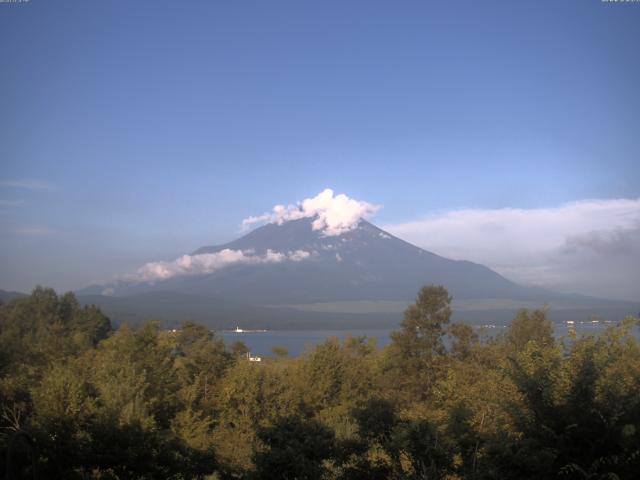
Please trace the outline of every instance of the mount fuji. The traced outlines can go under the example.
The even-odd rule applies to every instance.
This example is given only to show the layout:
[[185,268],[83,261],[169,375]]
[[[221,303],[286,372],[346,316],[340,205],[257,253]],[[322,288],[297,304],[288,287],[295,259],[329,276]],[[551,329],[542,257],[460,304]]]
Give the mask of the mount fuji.
[[481,319],[511,316],[518,308],[550,305],[562,318],[595,313],[609,315],[612,310],[634,311],[635,305],[564,294],[518,285],[481,264],[444,258],[399,239],[360,217],[346,227],[328,233],[320,215],[270,222],[227,244],[202,247],[171,262],[153,262],[116,281],[83,289],[77,292],[84,303],[96,303],[117,318],[137,321],[148,315],[171,321],[182,319],[196,319],[215,326],[234,326],[238,323],[260,326],[300,327],[309,326],[329,328],[351,325],[394,325],[421,286],[428,284],[444,285],[455,299],[454,312],[467,318]]

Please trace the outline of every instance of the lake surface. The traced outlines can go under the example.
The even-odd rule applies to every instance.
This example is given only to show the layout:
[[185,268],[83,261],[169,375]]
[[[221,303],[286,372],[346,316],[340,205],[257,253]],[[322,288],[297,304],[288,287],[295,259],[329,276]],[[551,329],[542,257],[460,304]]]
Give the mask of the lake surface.
[[[350,336],[365,336],[369,338],[375,338],[378,347],[384,347],[390,343],[390,332],[400,329],[398,327],[391,329],[363,329],[341,330],[276,330],[252,333],[238,333],[231,331],[215,332],[224,339],[226,346],[238,341],[244,342],[254,356],[273,356],[272,349],[277,346],[282,346],[287,348],[290,356],[299,356],[306,350],[322,343],[330,337],[338,337],[341,341]],[[573,325],[562,323],[554,324],[554,332],[557,337],[567,336],[570,328],[574,327],[578,335],[586,335],[597,334],[607,327],[614,324],[605,322],[593,323],[589,322],[577,323]],[[503,324],[493,326],[472,326],[479,332],[487,336],[494,336],[500,334],[507,328]],[[640,332],[637,327],[635,331],[637,337]]]

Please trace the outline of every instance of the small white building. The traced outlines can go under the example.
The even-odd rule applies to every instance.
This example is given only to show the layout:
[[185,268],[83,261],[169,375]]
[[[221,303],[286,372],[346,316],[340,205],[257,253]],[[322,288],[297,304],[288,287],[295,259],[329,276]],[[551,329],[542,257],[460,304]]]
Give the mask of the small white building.
[[261,357],[256,356],[256,357],[251,356],[249,352],[247,352],[247,359],[251,362],[260,362],[262,361]]

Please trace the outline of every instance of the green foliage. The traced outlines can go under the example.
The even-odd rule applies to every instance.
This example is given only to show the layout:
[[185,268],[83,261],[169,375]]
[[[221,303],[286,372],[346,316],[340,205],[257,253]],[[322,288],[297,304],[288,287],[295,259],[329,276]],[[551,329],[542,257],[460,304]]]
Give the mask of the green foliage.
[[60,297],[51,289],[36,287],[31,296],[21,299],[17,299],[0,306],[0,374],[14,373],[19,369],[26,375],[34,374],[33,369],[39,369],[52,362],[61,360],[65,357],[77,355],[83,351],[91,348],[101,340],[106,338],[112,331],[110,321],[96,307],[80,307],[73,293],[67,293]]
[[506,346],[512,351],[518,352],[523,350],[529,342],[534,342],[541,347],[552,345],[554,344],[553,329],[551,323],[546,317],[546,312],[543,310],[536,310],[532,312],[524,309],[518,313],[516,317],[512,322],[505,339]]
[[244,342],[240,341],[237,341],[232,344],[230,348],[231,354],[235,357],[242,357],[249,353],[249,349]]
[[451,299],[444,287],[424,286],[386,349],[365,338],[330,339],[295,358],[287,358],[283,349],[274,349],[277,358],[257,363],[246,360],[246,346],[238,343],[228,348],[211,330],[185,321],[177,331],[165,331],[154,321],[137,328],[124,326],[113,332],[108,319],[96,307],[81,307],[71,293],[58,296],[53,290],[37,287],[30,296],[0,305],[0,470],[13,478],[130,479],[242,478],[363,480],[388,479],[636,479],[640,466],[640,344],[634,334],[638,321],[630,318],[596,336],[557,341],[544,311],[520,311],[504,335],[484,341],[466,324],[449,324]]
[[[199,435],[208,419],[198,413],[192,418],[179,400],[180,384],[176,381],[171,346],[156,323],[148,324],[137,330],[124,327],[113,333],[108,319],[96,307],[80,307],[71,292],[58,297],[53,290],[37,287],[30,297],[14,300],[0,307],[0,342],[2,357],[0,368],[0,463],[0,468],[10,475],[36,475],[40,478],[181,478],[199,476],[213,472],[216,466],[211,443],[203,442]],[[192,361],[197,364],[201,359],[194,353]],[[216,360],[205,354],[207,363]],[[222,376],[223,364],[216,375]]]
[[255,478],[268,480],[283,479],[319,480],[325,477],[328,472],[323,462],[329,459],[334,455],[336,446],[334,433],[330,430],[315,420],[304,418],[296,415],[278,418],[272,425],[258,429],[257,435],[264,447],[254,453],[255,473]]
[[476,348],[479,342],[479,336],[473,329],[471,326],[461,323],[456,323],[449,326],[448,335],[452,338],[452,344],[450,350],[451,355],[461,360],[467,361],[471,359]]
[[414,420],[402,424],[395,430],[390,449],[393,457],[396,461],[396,469],[400,469],[402,478],[411,479],[444,479],[452,469],[453,463],[450,448],[445,438],[441,438],[435,426],[426,420]]
[[404,315],[404,319],[401,324],[402,331],[392,333],[392,339],[395,346],[401,353],[404,358],[423,358],[445,353],[442,339],[445,326],[449,323],[451,312],[450,304],[452,299],[445,288],[441,286],[430,285],[422,288],[419,293],[415,303],[407,308]]
[[283,358],[287,356],[289,352],[287,347],[285,346],[274,346],[271,350],[274,355],[279,358]]
[[409,403],[416,399],[427,401],[431,395],[433,386],[443,371],[443,361],[446,351],[444,344],[444,338],[451,314],[451,299],[445,287],[430,285],[421,289],[414,304],[406,309],[400,330],[391,334],[392,343],[386,353],[387,357],[384,364],[388,384],[392,385],[394,391],[401,394],[405,403]]
[[382,445],[386,445],[390,440],[394,429],[399,421],[396,410],[391,402],[382,399],[372,398],[359,408],[353,410],[351,413],[357,424],[360,437],[366,442],[369,447],[375,443]]
[[251,454],[258,444],[256,435],[259,428],[268,424],[271,419],[300,411],[300,399],[289,379],[291,375],[290,369],[277,363],[256,364],[245,359],[241,359],[229,369],[220,384],[216,398],[216,428],[214,434],[214,442],[219,458],[233,471],[251,469]]

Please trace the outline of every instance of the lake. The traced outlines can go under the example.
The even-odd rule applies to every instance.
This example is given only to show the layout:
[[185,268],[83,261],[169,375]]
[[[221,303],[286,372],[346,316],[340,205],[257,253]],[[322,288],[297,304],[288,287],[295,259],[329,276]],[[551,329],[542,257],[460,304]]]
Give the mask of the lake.
[[[390,343],[390,333],[400,327],[390,329],[315,330],[274,330],[263,332],[249,333],[251,332],[239,333],[231,331],[216,332],[224,339],[226,346],[238,341],[244,342],[254,356],[273,356],[272,347],[283,346],[287,348],[290,356],[299,356],[307,349],[324,342],[327,338],[336,337],[342,340],[349,336],[365,336],[369,338],[375,338],[378,347],[384,347]],[[602,321],[598,323],[586,322],[577,322],[573,326],[579,335],[585,335],[596,334],[613,323]],[[501,325],[484,326],[483,333],[488,336],[493,336],[503,332],[507,326]],[[565,323],[556,323],[554,327],[554,332],[557,337],[567,336],[570,326]],[[473,326],[477,331],[481,331],[482,326]],[[638,328],[634,331],[638,335]]]

